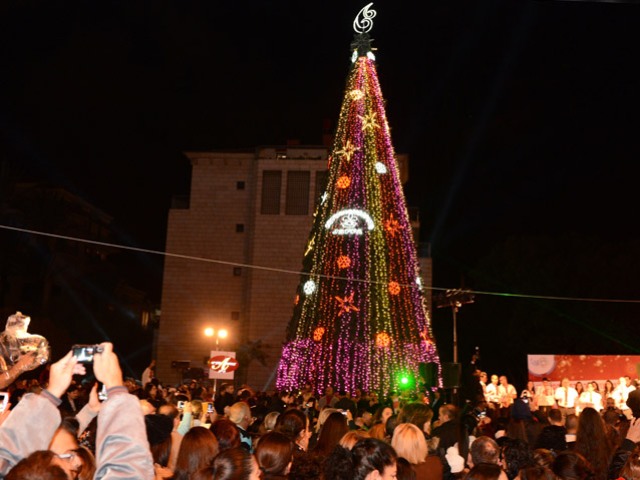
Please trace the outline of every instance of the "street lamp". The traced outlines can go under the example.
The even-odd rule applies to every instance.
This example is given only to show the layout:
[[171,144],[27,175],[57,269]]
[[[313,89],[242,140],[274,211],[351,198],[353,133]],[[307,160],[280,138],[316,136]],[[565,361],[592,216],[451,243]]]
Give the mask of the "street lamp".
[[224,339],[228,337],[228,331],[225,329],[221,329],[216,332],[215,328],[210,327],[206,327],[204,331],[204,335],[208,337],[214,337],[215,335],[215,342],[216,350],[219,345],[219,341],[220,339]]

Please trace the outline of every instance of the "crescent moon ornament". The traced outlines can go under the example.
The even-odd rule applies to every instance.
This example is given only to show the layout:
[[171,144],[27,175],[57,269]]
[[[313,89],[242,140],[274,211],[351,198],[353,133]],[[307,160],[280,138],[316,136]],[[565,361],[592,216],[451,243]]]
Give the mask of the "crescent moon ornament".
[[373,2],[365,6],[358,14],[354,20],[353,25],[354,31],[361,34],[369,32],[373,28],[373,23],[372,19],[376,16],[377,12],[369,7],[373,6]]

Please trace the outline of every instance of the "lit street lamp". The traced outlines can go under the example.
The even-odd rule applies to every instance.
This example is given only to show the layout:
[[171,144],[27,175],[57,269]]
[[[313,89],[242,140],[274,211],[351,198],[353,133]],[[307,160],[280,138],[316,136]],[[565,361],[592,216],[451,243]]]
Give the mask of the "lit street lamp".
[[208,337],[214,337],[215,335],[215,341],[216,351],[219,344],[219,340],[227,338],[229,332],[225,329],[221,329],[216,332],[214,328],[210,327],[206,327],[204,331],[204,335]]

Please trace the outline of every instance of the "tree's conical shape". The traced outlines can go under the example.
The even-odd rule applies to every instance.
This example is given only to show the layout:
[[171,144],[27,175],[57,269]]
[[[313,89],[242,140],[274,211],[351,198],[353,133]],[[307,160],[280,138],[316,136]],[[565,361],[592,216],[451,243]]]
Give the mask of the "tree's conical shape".
[[328,386],[353,393],[356,388],[387,394],[402,387],[399,378],[418,379],[420,363],[435,363],[439,373],[440,364],[423,295],[417,255],[375,65],[367,37],[355,43],[352,68],[348,80],[329,163],[328,181],[325,192],[319,200],[303,262],[303,270],[277,376],[277,389],[296,390],[309,381],[319,392]]

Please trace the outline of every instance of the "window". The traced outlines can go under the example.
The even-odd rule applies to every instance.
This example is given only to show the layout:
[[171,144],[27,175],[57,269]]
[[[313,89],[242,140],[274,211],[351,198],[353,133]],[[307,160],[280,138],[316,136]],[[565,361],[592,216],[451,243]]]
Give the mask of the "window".
[[277,215],[280,214],[280,202],[282,171],[275,171],[265,170],[263,173],[262,194],[261,203],[261,214],[273,214]]
[[310,171],[287,171],[286,214],[289,215],[307,215],[309,211],[309,197],[310,175]]
[[237,181],[236,184],[236,189],[239,190],[244,190],[245,188],[245,181]]
[[241,276],[242,274],[242,268],[240,267],[234,267],[233,270],[233,275],[236,276]]
[[235,321],[239,321],[240,319],[240,312],[236,311],[232,311],[234,312],[231,312],[231,320]]
[[236,224],[236,233],[243,233],[244,231],[244,224]]

